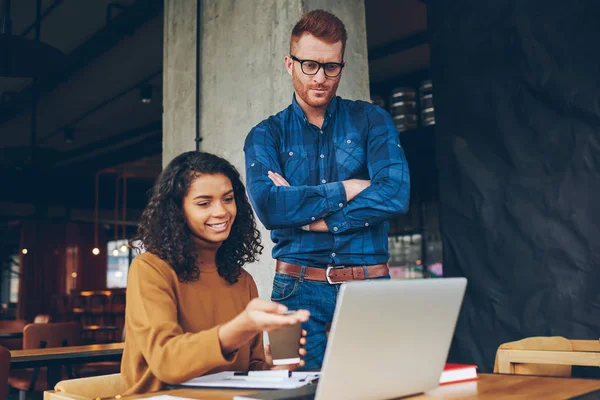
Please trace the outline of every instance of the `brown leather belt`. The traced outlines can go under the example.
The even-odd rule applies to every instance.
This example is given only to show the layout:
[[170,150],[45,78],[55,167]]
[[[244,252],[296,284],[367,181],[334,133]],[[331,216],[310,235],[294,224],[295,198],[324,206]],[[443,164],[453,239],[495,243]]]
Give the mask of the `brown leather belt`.
[[[362,280],[381,277],[388,275],[390,271],[386,263],[366,266],[329,266],[326,268],[304,267],[304,279],[319,281],[325,281],[331,284],[340,284],[346,281],[355,280]],[[302,277],[302,266],[277,260],[276,267],[277,272],[298,278]],[[367,271],[368,278],[365,275],[365,267]]]

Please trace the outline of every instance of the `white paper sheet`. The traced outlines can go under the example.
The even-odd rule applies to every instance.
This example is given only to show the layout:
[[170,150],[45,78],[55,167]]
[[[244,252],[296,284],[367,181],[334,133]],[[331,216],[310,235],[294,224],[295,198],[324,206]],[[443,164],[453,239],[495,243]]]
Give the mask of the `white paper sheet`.
[[155,396],[146,398],[146,399],[163,400],[192,400],[194,399],[178,397],[174,396],[166,395],[158,395],[160,396]]
[[235,376],[233,371],[227,371],[195,378],[181,384],[179,386],[194,387],[208,387],[231,388],[268,389],[291,389],[301,387],[310,383],[319,377],[319,372],[293,372],[291,377],[282,378],[278,371],[274,371],[270,375],[267,371],[261,372],[261,376],[251,376],[247,377],[241,376]]

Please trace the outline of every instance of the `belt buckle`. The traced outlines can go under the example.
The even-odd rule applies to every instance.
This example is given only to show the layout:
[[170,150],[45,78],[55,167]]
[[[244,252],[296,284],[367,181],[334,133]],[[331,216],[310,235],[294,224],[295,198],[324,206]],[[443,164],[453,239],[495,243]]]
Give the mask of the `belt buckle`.
[[326,278],[327,282],[331,285],[338,285],[343,283],[343,281],[337,282],[333,282],[330,277],[329,274],[332,269],[342,269],[346,267],[344,266],[338,266],[328,265],[326,271]]

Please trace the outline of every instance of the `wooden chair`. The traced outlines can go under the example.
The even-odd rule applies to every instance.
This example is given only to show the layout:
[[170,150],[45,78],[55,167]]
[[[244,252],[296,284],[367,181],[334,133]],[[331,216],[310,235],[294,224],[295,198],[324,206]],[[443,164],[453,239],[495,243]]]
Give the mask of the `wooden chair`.
[[118,396],[124,392],[127,388],[119,372],[114,374],[68,380],[59,382],[55,387],[56,392],[63,393],[84,398],[113,398]]
[[71,294],[69,301],[69,315],[75,320],[85,324],[84,318],[86,315],[86,297],[79,294]]
[[[58,347],[75,346],[81,344],[81,325],[77,322],[68,322],[64,323],[52,323],[30,324],[26,326],[23,331],[23,349],[49,348]],[[20,399],[25,399],[26,392],[39,391],[43,391],[47,389],[47,368],[43,367],[10,371],[8,382],[11,386],[21,391],[19,395]],[[66,379],[75,377],[72,372],[70,366],[66,366],[67,373],[62,375]]]
[[530,337],[518,341],[501,344],[497,350],[494,369],[494,373],[527,375],[571,377],[572,366],[591,366],[600,367],[600,342],[596,340],[570,340],[563,337]]
[[[78,366],[77,373],[78,377],[84,378],[87,377],[102,376],[120,374],[121,361],[100,361],[98,362],[91,362],[83,364]],[[125,329],[123,325],[122,331],[121,342],[125,342]]]
[[0,346],[0,400],[6,400],[7,394],[8,384],[7,384],[10,367],[11,353],[7,348]]
[[101,292],[102,293],[94,293],[87,297],[87,306],[86,310],[87,314],[86,325],[105,325],[105,316],[108,310],[108,297],[105,293]]

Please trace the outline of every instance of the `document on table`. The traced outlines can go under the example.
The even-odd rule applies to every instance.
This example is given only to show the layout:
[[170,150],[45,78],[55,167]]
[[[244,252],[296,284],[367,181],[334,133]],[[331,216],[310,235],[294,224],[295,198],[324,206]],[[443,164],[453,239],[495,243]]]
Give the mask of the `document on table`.
[[290,372],[286,370],[280,371],[259,371],[241,372],[227,371],[195,378],[177,385],[187,387],[207,387],[230,388],[269,389],[289,389],[298,388],[306,385],[319,378],[320,372]]

